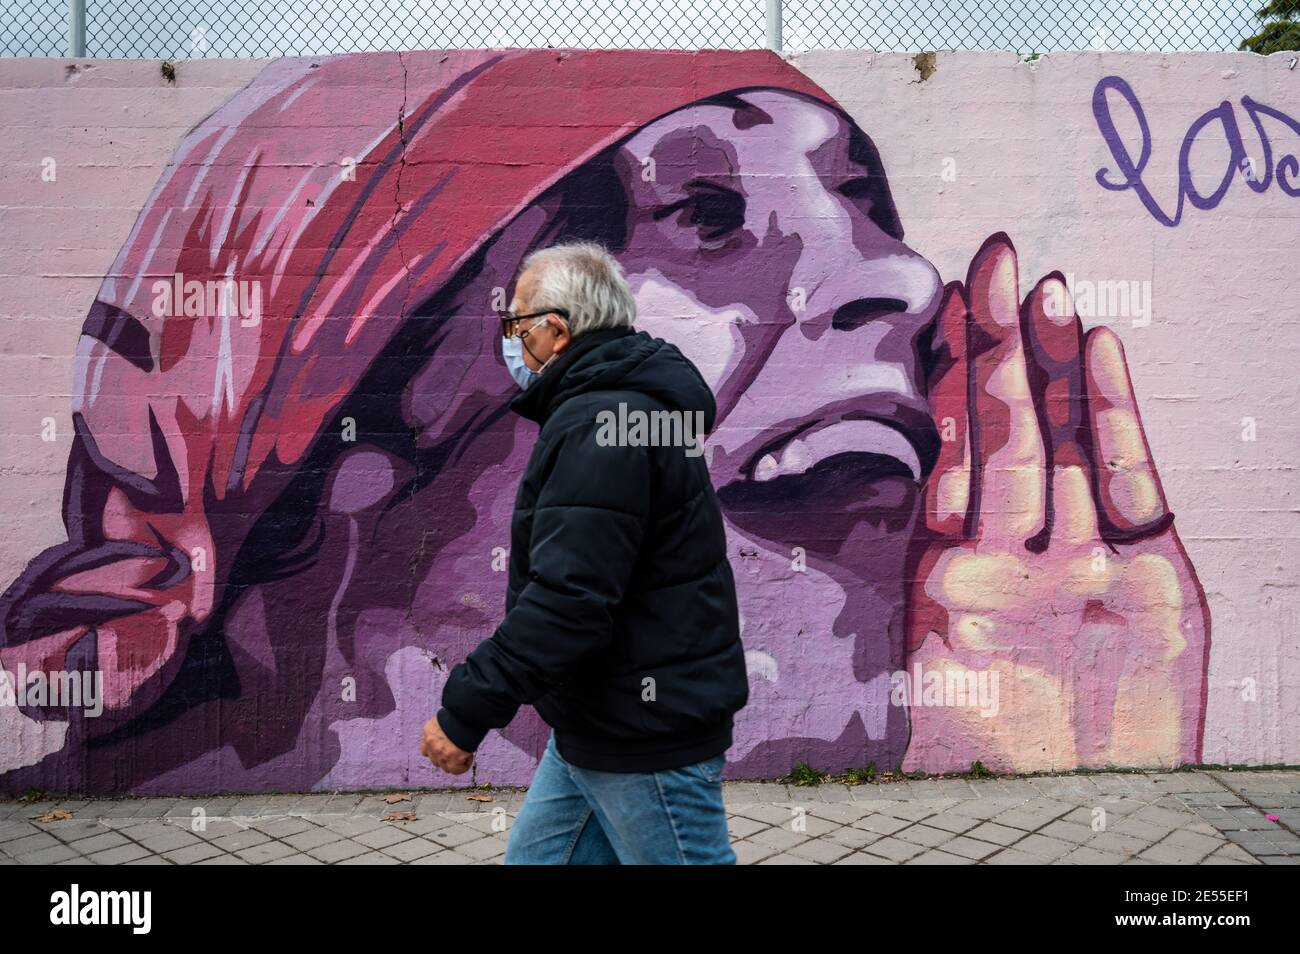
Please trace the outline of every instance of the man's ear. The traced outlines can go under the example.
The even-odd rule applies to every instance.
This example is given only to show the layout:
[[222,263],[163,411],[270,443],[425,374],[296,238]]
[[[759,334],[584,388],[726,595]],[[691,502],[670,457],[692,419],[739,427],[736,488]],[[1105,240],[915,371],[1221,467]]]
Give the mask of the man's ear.
[[555,342],[553,350],[555,354],[561,353],[568,347],[572,340],[572,337],[569,331],[568,323],[562,319],[552,316],[547,319],[554,322],[555,332]]

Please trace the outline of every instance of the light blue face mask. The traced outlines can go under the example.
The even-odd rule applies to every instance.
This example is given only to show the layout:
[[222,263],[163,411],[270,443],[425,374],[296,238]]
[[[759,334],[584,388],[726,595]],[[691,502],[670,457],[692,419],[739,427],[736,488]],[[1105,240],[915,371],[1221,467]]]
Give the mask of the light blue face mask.
[[518,386],[522,389],[526,390],[540,374],[528,368],[523,355],[522,339],[517,337],[502,338],[502,353],[507,367]]
[[[519,336],[502,338],[502,354],[508,369],[519,387],[525,390],[540,376],[541,371],[535,371],[527,367],[524,357],[523,339]],[[535,329],[546,322],[546,317],[541,317],[531,325],[528,331]],[[554,354],[542,365],[542,371],[555,358]]]

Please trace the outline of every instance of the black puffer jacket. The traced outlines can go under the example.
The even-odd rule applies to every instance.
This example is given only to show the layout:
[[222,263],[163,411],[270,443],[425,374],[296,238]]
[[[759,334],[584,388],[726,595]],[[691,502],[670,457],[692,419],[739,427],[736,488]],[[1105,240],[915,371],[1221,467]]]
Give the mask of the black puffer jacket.
[[[519,489],[513,516],[506,616],[496,632],[450,671],[437,718],[445,734],[461,749],[475,751],[489,729],[507,726],[521,704],[531,703],[554,730],[559,754],[576,766],[608,771],[650,771],[680,767],[722,754],[731,744],[733,716],[749,699],[732,569],[727,558],[723,519],[700,447],[663,446],[661,442],[713,427],[715,398],[695,366],[673,345],[632,330],[603,330],[580,336],[511,406],[542,426]],[[667,434],[664,411],[677,412],[678,432]],[[657,437],[634,429],[642,411]],[[624,443],[612,442],[619,419],[626,423]]]

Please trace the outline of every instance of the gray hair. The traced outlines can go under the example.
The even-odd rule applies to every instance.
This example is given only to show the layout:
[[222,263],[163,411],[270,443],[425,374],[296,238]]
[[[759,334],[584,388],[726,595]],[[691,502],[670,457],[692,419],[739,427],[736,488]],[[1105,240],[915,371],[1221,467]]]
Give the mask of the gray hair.
[[606,248],[596,242],[576,242],[535,250],[524,258],[520,272],[535,265],[539,266],[534,277],[529,310],[535,312],[550,308],[564,308],[569,314],[569,330],[574,337],[599,329],[632,327],[636,312],[636,305],[620,264]]

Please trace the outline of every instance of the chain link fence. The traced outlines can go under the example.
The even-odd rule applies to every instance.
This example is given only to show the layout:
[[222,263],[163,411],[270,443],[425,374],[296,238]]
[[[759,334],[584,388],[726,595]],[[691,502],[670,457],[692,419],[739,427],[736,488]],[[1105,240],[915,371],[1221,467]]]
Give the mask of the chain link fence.
[[1259,29],[1255,12],[1266,0],[900,0],[667,0],[653,5],[617,0],[319,0],[0,0],[0,55],[175,58],[313,55],[372,50],[504,47],[657,48],[777,48],[791,51],[824,48],[892,50],[1008,50],[1027,55],[1062,50],[1232,50]]

